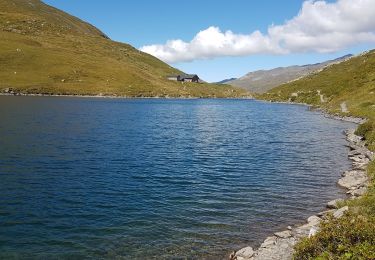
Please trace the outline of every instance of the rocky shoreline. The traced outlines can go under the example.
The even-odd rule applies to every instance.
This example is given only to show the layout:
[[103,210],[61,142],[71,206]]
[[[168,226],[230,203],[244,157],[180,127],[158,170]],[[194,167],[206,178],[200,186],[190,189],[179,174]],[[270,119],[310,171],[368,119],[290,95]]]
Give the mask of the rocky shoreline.
[[[320,222],[326,218],[330,213],[336,218],[342,217],[345,211],[349,210],[349,206],[339,207],[340,203],[345,199],[336,199],[327,203],[327,210],[319,213],[313,216],[310,216],[304,224],[293,227],[288,226],[287,230],[277,232],[265,239],[258,249],[254,250],[252,247],[248,246],[230,254],[229,259],[232,260],[287,260],[292,259],[294,251],[294,245],[302,238],[310,236],[314,236],[319,229]],[[366,171],[367,166],[375,157],[373,152],[369,151],[366,147],[363,138],[355,134],[355,129],[345,131],[346,139],[348,143],[347,147],[349,148],[348,157],[352,162],[352,168],[343,173],[337,184],[347,190],[348,199],[354,199],[362,196],[367,190],[369,184],[369,180]],[[360,124],[366,121],[365,119],[346,116],[342,117],[334,115],[325,114],[325,116],[334,119],[346,121]]]

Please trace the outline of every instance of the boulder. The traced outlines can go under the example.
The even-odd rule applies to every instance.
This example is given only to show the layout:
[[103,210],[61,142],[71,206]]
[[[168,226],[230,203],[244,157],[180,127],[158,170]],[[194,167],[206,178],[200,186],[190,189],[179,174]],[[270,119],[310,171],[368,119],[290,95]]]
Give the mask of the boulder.
[[278,239],[274,236],[270,236],[272,237],[267,237],[261,245],[260,247],[262,248],[271,246],[271,245],[275,245],[276,243],[276,239]]
[[278,232],[274,233],[275,236],[281,238],[287,238],[292,236],[291,231],[289,230],[285,230],[287,231]]
[[300,226],[294,229],[293,229],[292,233],[293,237],[295,237],[299,239],[305,237],[307,237],[309,234],[310,230],[312,226],[308,224],[307,224]]
[[13,94],[14,93],[13,89],[8,87],[8,88],[3,89],[3,93],[9,94]]
[[[236,252],[235,257],[236,257],[237,257],[237,260],[250,260],[253,255],[254,255],[254,251],[252,247],[248,246],[248,247],[243,248]],[[236,259],[236,258],[233,258],[235,259]]]
[[316,216],[310,216],[307,220],[308,224],[312,226],[315,226],[319,224],[322,219]]
[[338,185],[340,185],[340,186],[348,189],[357,188],[366,185],[368,181],[368,179],[367,175],[365,171],[352,170],[344,173],[344,177],[340,179],[339,178]]
[[329,201],[326,206],[327,208],[332,209],[336,209],[338,208],[337,203],[340,203],[344,201],[343,199],[334,199],[336,200]]
[[289,238],[283,239],[279,239],[278,238],[277,243],[271,245],[267,247],[260,248],[254,255],[252,259],[253,260],[279,260],[292,259],[294,244],[295,246],[297,240],[293,237]]
[[363,196],[366,192],[367,191],[367,187],[361,187],[357,189],[354,189],[350,190],[346,193],[349,194],[355,197]]
[[336,210],[332,209],[328,209],[330,210],[326,210],[318,213],[317,216],[321,218],[325,218],[329,213],[332,213]]
[[310,232],[310,231],[313,227],[317,229],[318,229],[319,223],[320,223],[322,219],[316,216],[312,216],[307,219],[308,223],[304,225],[298,227],[292,230],[292,236],[298,238],[298,239],[301,238],[309,236]]
[[308,237],[311,238],[309,237],[315,236],[319,229],[317,226],[312,226],[314,227],[310,227],[312,228],[310,229]]
[[349,207],[347,206],[345,206],[337,210],[333,213],[333,216],[336,218],[341,218],[344,214],[345,212],[349,210]]

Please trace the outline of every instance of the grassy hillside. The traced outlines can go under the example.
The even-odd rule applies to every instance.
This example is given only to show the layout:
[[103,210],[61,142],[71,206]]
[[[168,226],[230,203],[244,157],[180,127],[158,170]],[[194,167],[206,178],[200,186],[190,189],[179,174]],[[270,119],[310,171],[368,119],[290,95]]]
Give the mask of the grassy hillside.
[[299,66],[298,65],[285,67],[280,67],[268,70],[261,70],[250,72],[240,78],[236,79],[226,82],[228,84],[246,89],[250,91],[250,92],[262,94],[277,86],[305,76],[320,70],[329,65],[341,62],[346,60],[353,55],[349,54],[336,59],[314,64],[310,64]]
[[[312,75],[291,83],[285,84],[273,89],[268,93],[259,96],[259,98],[275,101],[289,101],[306,103],[322,108],[331,113],[341,115],[350,115],[358,117],[367,118],[367,122],[359,126],[357,133],[365,137],[366,142],[370,150],[375,151],[375,51],[373,50],[342,63],[330,66],[319,73]],[[351,208],[350,213],[338,220],[334,219],[324,223],[317,235],[298,244],[295,259],[375,259],[375,187],[374,183],[375,173],[375,161],[372,161],[367,170],[371,180],[370,186],[366,195],[361,198],[347,202]]]
[[[343,115],[352,115],[354,116],[368,118],[370,121],[360,128],[364,131],[364,127],[368,128],[365,134],[368,140],[368,144],[371,149],[375,150],[375,135],[373,134],[375,118],[375,49],[361,55],[352,58],[348,61],[333,65],[328,67],[319,73],[313,74],[299,80],[279,86],[264,94],[259,96],[261,98],[276,101],[289,101],[305,103],[320,107],[334,114]],[[346,106],[348,111],[346,112],[342,110],[342,106]]]
[[29,93],[62,94],[101,95],[140,96],[166,96],[177,97],[181,96],[206,97],[236,97],[248,95],[244,90],[227,86],[173,82],[166,79],[167,75],[181,72],[150,55],[141,52],[129,45],[112,41],[98,29],[68,14],[49,6],[38,0],[0,0],[0,92],[9,87],[14,89],[18,92]]

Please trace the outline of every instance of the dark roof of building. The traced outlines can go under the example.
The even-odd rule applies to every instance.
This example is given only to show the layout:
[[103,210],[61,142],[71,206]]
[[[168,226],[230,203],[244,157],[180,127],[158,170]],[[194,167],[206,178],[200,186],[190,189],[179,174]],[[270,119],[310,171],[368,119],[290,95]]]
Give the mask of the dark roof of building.
[[184,74],[179,76],[181,77],[179,78],[186,79],[192,79],[196,77],[199,78],[198,75],[194,74]]
[[189,78],[187,79],[197,77],[199,78],[198,75],[194,74],[179,74],[177,75],[170,75],[166,76],[169,78],[170,77],[174,77],[178,78],[176,77],[185,78]]

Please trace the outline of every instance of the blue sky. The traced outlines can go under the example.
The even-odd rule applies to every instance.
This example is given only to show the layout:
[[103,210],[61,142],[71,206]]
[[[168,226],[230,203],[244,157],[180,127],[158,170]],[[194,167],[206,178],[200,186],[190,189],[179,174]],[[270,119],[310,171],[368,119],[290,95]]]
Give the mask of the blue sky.
[[[163,51],[169,52],[170,47],[166,43],[170,40],[178,39],[185,43],[190,52],[197,51],[195,55],[187,57],[181,50],[173,50],[165,55],[173,55],[172,60],[164,57],[162,53],[159,57],[172,65],[188,73],[195,73],[207,81],[218,81],[226,78],[242,76],[250,71],[299,64],[304,64],[320,62],[350,53],[355,54],[374,47],[374,43],[367,39],[348,43],[347,39],[343,40],[343,44],[328,52],[320,53],[315,44],[306,46],[290,47],[287,53],[279,53],[273,49],[254,51],[248,50],[234,50],[228,55],[227,51],[218,50],[211,53],[207,50],[201,50],[194,44],[189,44],[198,33],[214,26],[219,30],[219,36],[227,30],[239,35],[249,35],[257,30],[263,35],[267,36],[268,28],[273,25],[283,25],[298,15],[304,2],[300,0],[279,1],[275,0],[264,0],[260,1],[238,0],[227,1],[221,0],[188,1],[170,0],[151,1],[147,0],[122,1],[118,0],[93,0],[87,1],[45,0],[46,3],[63,10],[84,20],[96,26],[114,40],[131,44],[137,48],[158,44]],[[306,6],[306,14],[310,10],[319,10],[326,7]],[[332,4],[332,12],[338,8],[335,1],[325,1]],[[362,26],[373,30],[372,24],[367,23]],[[342,0],[346,5],[349,0]],[[297,22],[307,18],[301,17]],[[239,39],[235,38],[235,44]],[[237,57],[231,57],[233,53]]]

